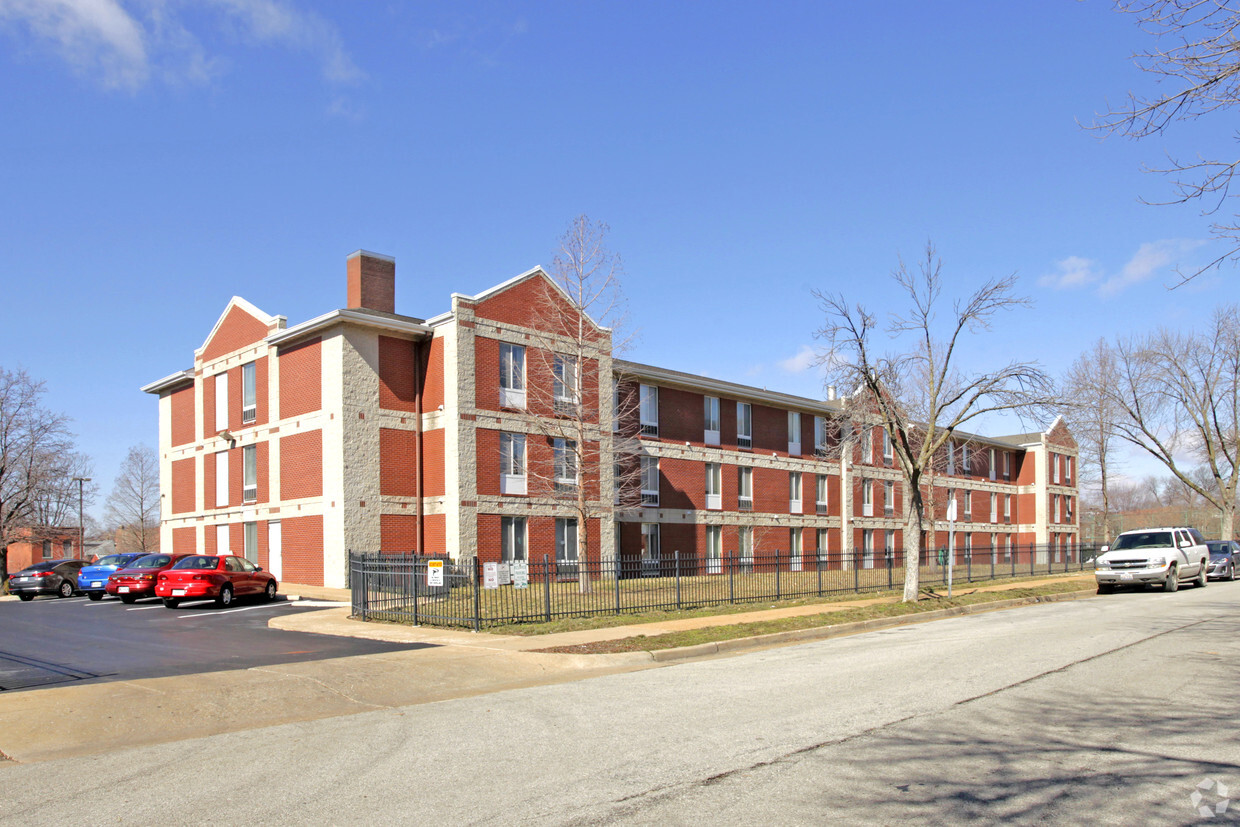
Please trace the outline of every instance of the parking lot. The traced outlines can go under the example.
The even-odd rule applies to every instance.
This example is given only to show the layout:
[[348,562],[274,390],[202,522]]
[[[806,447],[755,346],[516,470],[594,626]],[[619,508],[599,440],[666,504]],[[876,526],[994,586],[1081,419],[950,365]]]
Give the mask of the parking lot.
[[0,692],[70,684],[180,675],[420,648],[422,644],[401,644],[268,629],[268,621],[273,615],[315,611],[313,601],[240,602],[223,611],[209,601],[186,602],[172,611],[155,598],[126,605],[112,597],[95,603],[82,596],[68,599],[40,597],[30,602],[0,601]]

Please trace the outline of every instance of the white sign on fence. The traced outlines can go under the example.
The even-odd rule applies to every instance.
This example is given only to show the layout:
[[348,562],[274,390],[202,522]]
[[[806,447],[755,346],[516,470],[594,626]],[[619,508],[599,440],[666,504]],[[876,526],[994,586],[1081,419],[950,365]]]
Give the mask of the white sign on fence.
[[500,562],[498,565],[498,583],[500,586],[509,585],[512,583],[510,564],[507,562]]
[[427,562],[427,585],[430,587],[440,587],[444,586],[444,562],[441,560],[432,560]]
[[483,587],[486,589],[497,589],[499,585],[498,564],[494,562],[487,562],[483,564]]
[[511,578],[513,587],[520,589],[528,588],[529,584],[528,563],[523,560],[514,560],[509,564],[510,568]]

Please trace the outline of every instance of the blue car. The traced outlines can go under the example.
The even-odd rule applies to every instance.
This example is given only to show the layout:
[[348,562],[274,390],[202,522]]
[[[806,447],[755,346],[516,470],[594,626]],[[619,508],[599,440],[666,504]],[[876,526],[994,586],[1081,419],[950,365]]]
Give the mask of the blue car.
[[133,561],[143,556],[142,552],[107,555],[82,568],[77,579],[78,590],[85,593],[91,601],[97,601],[102,599],[106,593],[106,587],[109,576],[117,570],[123,568]]

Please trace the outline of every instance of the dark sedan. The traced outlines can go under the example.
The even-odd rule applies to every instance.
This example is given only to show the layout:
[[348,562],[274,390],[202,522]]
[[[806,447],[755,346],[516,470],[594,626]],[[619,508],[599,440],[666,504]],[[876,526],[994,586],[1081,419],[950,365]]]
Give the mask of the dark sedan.
[[58,559],[36,563],[11,575],[9,582],[10,591],[18,596],[23,601],[28,601],[40,594],[57,595],[63,598],[68,598],[78,592],[77,577],[81,569],[86,565],[86,561],[74,559]]
[[1221,579],[1231,581],[1236,580],[1236,571],[1237,561],[1240,556],[1240,544],[1235,541],[1208,541],[1207,545],[1209,549],[1210,556],[1208,577],[1212,579]]

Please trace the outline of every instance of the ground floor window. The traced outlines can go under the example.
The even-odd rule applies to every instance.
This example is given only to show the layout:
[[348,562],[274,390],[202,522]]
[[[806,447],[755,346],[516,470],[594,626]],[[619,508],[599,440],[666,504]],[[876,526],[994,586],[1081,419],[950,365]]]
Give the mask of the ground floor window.
[[501,561],[526,560],[526,540],[527,534],[526,517],[501,517]]
[[256,522],[246,522],[244,525],[244,555],[246,559],[253,563],[258,563],[258,527]]
[[556,557],[557,563],[566,564],[575,564],[578,560],[578,552],[577,535],[578,527],[576,518],[556,518]]
[[641,523],[641,554],[643,560],[656,561],[660,559],[660,538],[659,525],[656,523]]

